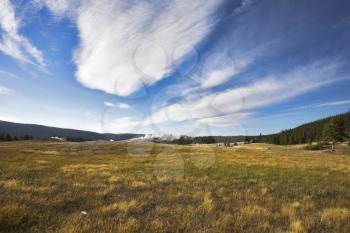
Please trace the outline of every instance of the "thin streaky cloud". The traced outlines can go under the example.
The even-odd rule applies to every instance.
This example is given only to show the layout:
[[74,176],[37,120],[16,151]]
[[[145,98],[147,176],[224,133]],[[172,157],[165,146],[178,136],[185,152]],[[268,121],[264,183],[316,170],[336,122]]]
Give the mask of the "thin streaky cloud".
[[318,107],[335,106],[342,105],[346,105],[350,104],[350,100],[342,100],[338,101],[330,102],[327,103],[319,104]]
[[291,110],[303,110],[311,108],[329,107],[331,107],[345,105],[350,105],[350,99],[348,100],[340,100],[329,102],[327,102],[315,104],[303,106],[290,109]]
[[202,125],[206,125],[214,127],[226,127],[231,126],[235,124],[239,124],[242,120],[245,120],[249,118],[249,117],[253,114],[248,112],[245,112],[241,113],[236,113],[220,116],[209,118],[204,118],[197,121],[196,123]]
[[3,77],[9,77],[17,79],[20,78],[15,74],[7,71],[1,70],[0,71],[0,78]]
[[0,85],[0,95],[13,95],[17,92],[15,90],[8,88],[4,86]]
[[45,70],[45,64],[42,52],[37,48],[25,37],[19,33],[20,28],[21,24],[20,20],[16,16],[15,9],[10,0],[2,0],[0,3],[0,26],[1,32],[0,47],[0,51],[18,61],[31,64]]
[[131,107],[131,106],[125,103],[118,103],[114,104],[110,102],[106,102],[103,104],[107,107],[117,108],[122,109],[130,109]]
[[295,69],[286,74],[280,75],[272,75],[254,82],[249,85],[236,88],[228,89],[222,92],[211,94],[197,100],[185,101],[167,106],[153,113],[145,122],[145,124],[157,124],[167,122],[177,122],[194,119],[211,118],[226,114],[231,114],[273,105],[282,101],[316,89],[325,85],[337,81],[326,77],[334,73],[339,64],[326,65],[322,62]]

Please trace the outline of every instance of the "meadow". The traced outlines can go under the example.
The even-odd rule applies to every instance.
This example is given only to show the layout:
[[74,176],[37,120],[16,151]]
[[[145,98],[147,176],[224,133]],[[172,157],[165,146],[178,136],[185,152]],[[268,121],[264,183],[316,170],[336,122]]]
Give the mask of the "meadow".
[[320,151],[307,151],[301,146],[278,146],[263,144],[254,144],[231,148],[200,145],[189,146],[132,144],[124,142],[90,142],[80,143],[28,141],[26,142],[8,142],[0,143],[0,232],[205,232],[350,232],[350,148],[345,145],[339,145],[335,153]]

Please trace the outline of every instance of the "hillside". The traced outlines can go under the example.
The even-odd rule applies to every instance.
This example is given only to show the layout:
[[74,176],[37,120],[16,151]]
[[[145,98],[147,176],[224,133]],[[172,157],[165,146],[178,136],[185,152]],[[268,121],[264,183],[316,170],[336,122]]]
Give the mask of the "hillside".
[[332,116],[302,125],[293,129],[284,130],[279,133],[270,135],[264,135],[256,137],[253,137],[255,141],[276,144],[280,144],[284,145],[291,144],[298,144],[319,141],[322,139],[322,135],[325,125],[335,119],[340,119],[344,124],[345,134],[349,136],[350,130],[350,112],[346,113]]
[[144,136],[140,134],[102,134],[94,132],[70,129],[58,128],[32,124],[24,124],[2,121],[0,121],[0,132],[8,134],[12,136],[12,137],[24,135],[30,135],[34,139],[48,139],[51,137],[58,136],[64,138],[73,138],[85,140],[125,140],[137,137]]
[[[345,135],[344,140],[346,140],[350,132],[350,112],[333,116],[332,116],[299,126],[293,129],[284,130],[279,133],[269,135],[251,136],[217,136],[195,137],[190,137],[184,136],[177,140],[171,141],[180,144],[202,144],[225,143],[232,143],[246,141],[250,141],[267,143],[284,145],[293,144],[299,144],[311,142],[320,141],[326,124],[335,119],[340,119],[344,124]],[[126,140],[146,136],[142,134],[103,134],[92,132],[79,130],[58,128],[32,124],[22,124],[3,121],[0,121],[0,133],[3,133],[18,137],[25,135],[29,135],[34,139],[47,139],[54,136],[58,136],[64,138],[69,138],[87,140]]]

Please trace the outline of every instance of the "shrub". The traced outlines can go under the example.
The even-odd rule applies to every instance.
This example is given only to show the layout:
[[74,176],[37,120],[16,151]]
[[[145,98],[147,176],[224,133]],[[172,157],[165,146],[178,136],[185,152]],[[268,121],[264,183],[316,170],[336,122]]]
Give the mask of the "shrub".
[[315,145],[309,145],[304,148],[307,150],[321,150],[321,146],[320,148],[319,144]]
[[329,143],[322,142],[324,143],[318,143],[314,145],[310,144],[305,147],[306,150],[323,150],[328,148],[329,147]]

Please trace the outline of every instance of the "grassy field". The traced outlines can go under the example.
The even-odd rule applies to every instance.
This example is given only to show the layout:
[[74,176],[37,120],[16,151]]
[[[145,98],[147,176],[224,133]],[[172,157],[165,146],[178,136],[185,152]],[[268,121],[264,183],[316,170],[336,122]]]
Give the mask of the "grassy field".
[[137,145],[133,144],[101,142],[87,143],[25,142],[0,143],[0,232],[260,232],[350,232],[350,148],[341,145],[335,153],[305,151],[302,147],[292,146],[287,147],[258,144],[247,145],[237,148],[220,148],[205,146]]

